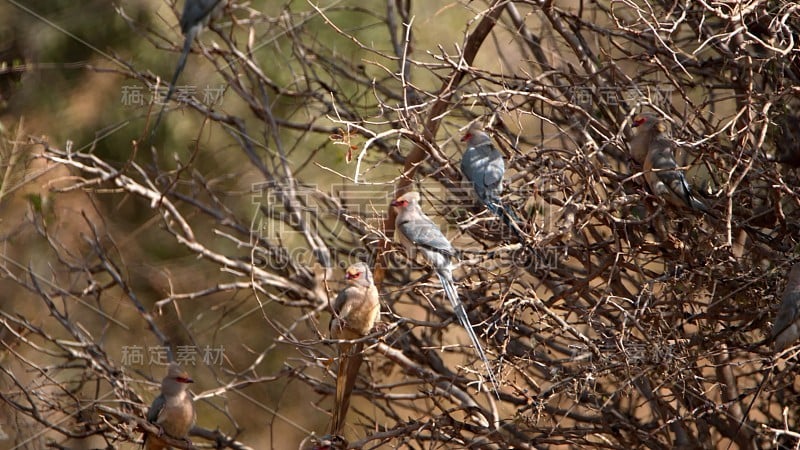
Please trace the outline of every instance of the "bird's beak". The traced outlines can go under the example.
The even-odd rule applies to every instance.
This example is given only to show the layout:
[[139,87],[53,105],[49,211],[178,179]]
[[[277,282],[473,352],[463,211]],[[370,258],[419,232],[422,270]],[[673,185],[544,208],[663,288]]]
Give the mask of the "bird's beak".
[[351,279],[355,279],[359,278],[360,274],[359,272],[347,272],[346,275],[346,279],[350,280]]
[[400,198],[396,199],[390,203],[390,206],[395,207],[399,207],[403,208],[409,205],[410,203],[409,201],[404,198]]

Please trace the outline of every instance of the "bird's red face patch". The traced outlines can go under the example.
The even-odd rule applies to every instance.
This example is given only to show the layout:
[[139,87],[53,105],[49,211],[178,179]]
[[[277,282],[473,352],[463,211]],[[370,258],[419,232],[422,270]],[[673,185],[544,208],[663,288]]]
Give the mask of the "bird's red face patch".
[[402,208],[408,206],[408,201],[404,199],[396,199],[398,200],[394,200],[391,204],[391,206],[395,207],[399,207]]
[[353,271],[347,271],[346,275],[345,275],[347,280],[354,280],[360,278],[361,274],[362,273],[356,270],[351,270]]
[[180,383],[188,384],[193,383],[193,380],[187,376],[178,376],[174,379]]
[[642,116],[638,116],[633,119],[632,125],[633,127],[637,127],[643,124],[648,120],[647,117]]
[[465,142],[471,139],[473,136],[471,132],[468,132],[462,137],[461,142]]

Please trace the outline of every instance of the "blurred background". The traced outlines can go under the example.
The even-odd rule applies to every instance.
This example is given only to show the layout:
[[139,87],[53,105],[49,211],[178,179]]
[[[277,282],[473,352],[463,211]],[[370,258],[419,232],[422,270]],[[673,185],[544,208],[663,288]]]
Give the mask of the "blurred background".
[[[183,1],[26,1],[0,3],[0,448],[135,448],[142,435],[124,415],[143,417],[171,358],[189,367],[200,427],[236,439],[227,448],[296,448],[327,432],[336,374],[336,346],[328,339],[330,304],[343,284],[343,267],[360,260],[371,264],[381,296],[383,326],[369,338],[345,433],[350,448],[798,448],[798,390],[794,352],[776,356],[768,340],[789,267],[797,260],[800,149],[797,137],[798,34],[800,14],[793,2],[547,1],[230,1],[196,40],[159,128],[149,137],[184,41],[178,23]],[[502,386],[499,398],[476,387],[485,372],[433,276],[394,245],[389,201],[411,187],[422,193],[422,206],[458,249],[455,282]],[[677,208],[652,194],[630,149],[633,117],[648,110],[666,118],[685,178],[713,214]],[[518,214],[525,243],[477,202],[459,170],[465,129],[473,121],[486,126],[506,160],[505,203]],[[215,442],[195,434],[193,444],[209,448]]]

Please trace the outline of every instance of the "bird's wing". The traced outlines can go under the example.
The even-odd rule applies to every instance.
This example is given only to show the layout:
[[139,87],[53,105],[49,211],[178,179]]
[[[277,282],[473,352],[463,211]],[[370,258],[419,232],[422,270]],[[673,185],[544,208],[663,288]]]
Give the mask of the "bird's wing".
[[417,246],[431,250],[449,257],[453,255],[454,251],[450,241],[446,238],[437,225],[424,215],[403,220],[398,223],[398,227],[408,240]]
[[463,174],[472,184],[478,196],[482,198],[484,185],[482,175],[479,169],[482,164],[482,156],[477,147],[469,147],[462,156],[460,167]]
[[693,209],[703,211],[707,211],[707,207],[695,197],[690,186],[685,177],[685,173],[678,169],[666,170],[658,173],[657,176],[665,185],[669,190],[668,195],[673,195],[678,198],[687,206]]
[[498,187],[502,191],[502,180],[505,170],[504,160],[501,154],[490,144],[486,144],[478,147],[470,147],[464,154],[462,158],[461,165],[462,173],[474,184],[479,197],[483,198],[483,194],[482,190],[487,189],[498,192],[492,192],[499,195]]
[[330,327],[331,337],[335,339],[339,339],[343,330],[338,328],[342,327],[338,320],[346,321],[348,315],[352,306],[352,302],[348,298],[352,291],[351,287],[348,287],[340,291],[335,300],[333,307],[334,313],[331,319]]
[[156,423],[158,418],[166,403],[166,400],[162,393],[159,396],[155,398],[147,412],[146,418],[149,422]]
[[338,293],[334,306],[334,314],[331,320],[330,326],[331,338],[336,339],[354,339],[368,334],[374,325],[379,307],[377,290],[356,286],[349,286]]
[[654,138],[651,143],[650,152],[647,156],[644,166],[646,178],[654,194],[669,200],[674,199],[679,201],[670,201],[678,206],[679,202],[690,208],[708,213],[708,208],[699,200],[695,197],[683,171],[679,168],[674,156],[672,142],[664,137]]
[[483,179],[484,185],[491,189],[499,196],[502,191],[502,181],[505,170],[504,160],[499,151],[492,146],[486,146],[487,150],[486,166]]

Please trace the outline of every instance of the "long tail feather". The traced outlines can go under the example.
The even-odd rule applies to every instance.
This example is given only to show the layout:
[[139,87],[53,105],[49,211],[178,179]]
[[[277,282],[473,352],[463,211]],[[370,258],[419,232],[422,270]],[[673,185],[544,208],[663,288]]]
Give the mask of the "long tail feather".
[[449,268],[445,269],[437,270],[437,274],[448,298],[461,325],[467,332],[472,344],[486,368],[491,382],[496,395],[500,396],[498,390],[499,385],[496,379],[487,357],[471,324],[463,304],[459,299],[455,286],[452,279],[452,275]]
[[351,396],[359,369],[363,360],[363,343],[358,343],[354,345],[344,344],[340,345],[340,359],[337,371],[335,401],[332,416],[331,429],[330,434],[337,436],[341,434],[345,424],[346,417],[349,407]]
[[483,202],[487,208],[507,226],[511,229],[515,236],[522,245],[527,247],[527,241],[523,233],[520,228],[520,219],[513,210],[503,205],[499,198],[484,199]]
[[149,141],[150,146],[161,121],[166,106],[174,93],[177,81],[185,66],[193,41],[199,30],[199,27],[191,27],[186,34],[182,51],[175,71],[169,85],[168,90],[154,125],[151,130]]
[[[738,424],[734,437],[731,441],[731,445],[736,442],[736,438],[744,425],[746,424],[750,412],[755,402],[760,396],[767,382],[775,369],[776,365],[775,360],[772,360],[770,366],[758,386],[757,389],[748,405],[743,412],[741,420]],[[761,373],[765,371],[762,363]]]
[[702,202],[692,195],[690,198],[690,206],[694,209],[707,214],[711,214],[707,206]]

